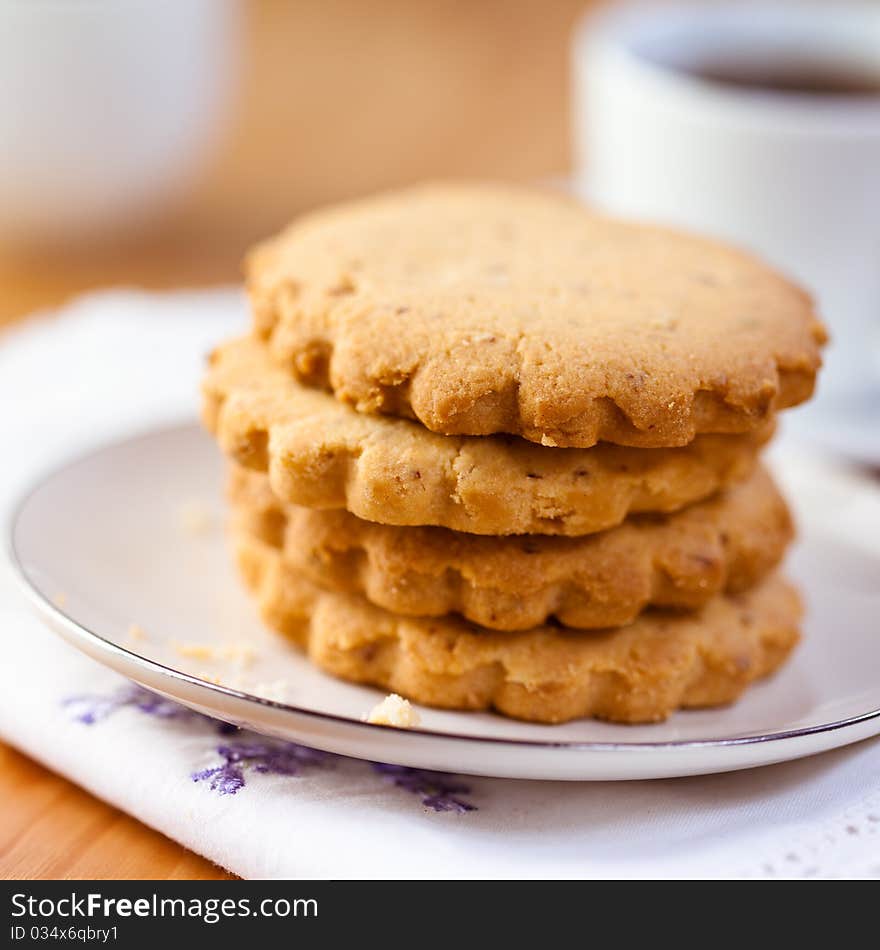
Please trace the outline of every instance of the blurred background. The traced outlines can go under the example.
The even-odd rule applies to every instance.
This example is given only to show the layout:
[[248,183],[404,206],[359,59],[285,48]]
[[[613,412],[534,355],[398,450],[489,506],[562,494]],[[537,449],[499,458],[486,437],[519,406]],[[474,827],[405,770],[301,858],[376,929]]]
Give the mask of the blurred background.
[[[190,24],[180,12],[191,0],[165,4],[171,29],[208,32],[219,49],[225,75],[215,122],[201,133],[209,142],[180,150],[192,166],[170,196],[159,187],[149,221],[137,216],[106,233],[84,237],[76,227],[59,234],[11,234],[7,213],[0,211],[0,323],[92,287],[121,283],[157,287],[238,281],[241,254],[253,240],[271,233],[300,211],[327,202],[433,176],[486,176],[527,180],[564,174],[572,164],[569,124],[569,48],[573,27],[590,2],[565,0],[210,0]],[[0,0],[0,52],[11,37],[10,6],[46,7],[46,0]],[[159,36],[154,51],[147,50],[144,68],[169,73],[167,43]],[[35,86],[57,80],[70,109],[70,91],[50,67],[33,79],[28,96],[32,113]],[[0,128],[0,144],[4,134],[21,149],[21,121],[18,129]],[[100,112],[105,110],[106,83],[94,91]],[[16,191],[22,187],[21,169],[8,170]],[[46,43],[46,25],[38,15],[34,27]],[[130,6],[129,0],[110,0],[107,5]],[[96,0],[80,0],[72,6],[93,5]],[[48,12],[57,25],[58,9]],[[204,64],[207,74],[218,64]]]
[[727,238],[751,248],[813,291],[834,337],[820,393],[825,445],[880,466],[880,0],[639,0],[633,3],[541,0],[0,0],[0,325],[93,288],[124,285],[158,289],[236,283],[245,249],[311,207],[433,177],[478,177],[571,185],[601,209]]

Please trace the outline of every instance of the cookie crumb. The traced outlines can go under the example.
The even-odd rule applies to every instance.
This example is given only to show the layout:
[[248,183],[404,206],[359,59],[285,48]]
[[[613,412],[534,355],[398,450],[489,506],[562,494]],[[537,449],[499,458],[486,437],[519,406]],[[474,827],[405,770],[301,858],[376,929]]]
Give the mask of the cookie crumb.
[[208,678],[212,683],[242,692],[250,694],[259,698],[277,702],[286,702],[288,698],[288,683],[284,678],[272,681],[255,681],[245,676],[239,675],[212,678],[203,673],[203,678]]
[[205,671],[201,671],[195,674],[196,678],[207,682],[214,685],[223,685],[218,677]]
[[288,695],[288,685],[286,680],[280,679],[279,680],[271,681],[258,682],[247,688],[247,691],[260,698],[278,702],[286,702]]
[[135,623],[129,625],[127,632],[127,640],[134,642],[146,639],[146,632],[141,626]]
[[364,721],[369,723],[406,729],[411,728],[416,728],[422,724],[418,711],[405,699],[397,694],[389,694],[364,717]]
[[222,659],[237,663],[240,667],[246,667],[252,664],[257,655],[257,651],[251,643],[247,641],[238,641],[223,645],[220,649],[220,655]]
[[53,597],[53,602],[57,607],[62,609],[66,606],[67,602],[67,594],[64,592],[57,592]]
[[179,516],[181,525],[185,533],[193,537],[203,536],[209,533],[214,525],[214,519],[212,513],[205,505],[191,500],[180,508]]
[[181,657],[194,658],[205,660],[213,660],[217,658],[217,652],[215,648],[208,644],[194,643],[183,643],[174,641],[171,646]]
[[172,649],[182,657],[213,661],[217,660],[234,662],[243,667],[250,665],[257,655],[257,651],[249,641],[241,641],[215,645],[208,643],[172,641]]

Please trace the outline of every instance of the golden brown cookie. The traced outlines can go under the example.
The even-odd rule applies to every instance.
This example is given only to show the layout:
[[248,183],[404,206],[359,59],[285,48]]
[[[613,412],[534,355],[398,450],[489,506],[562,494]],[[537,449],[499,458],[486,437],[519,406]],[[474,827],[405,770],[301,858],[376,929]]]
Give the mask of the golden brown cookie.
[[648,605],[696,609],[721,591],[738,592],[749,588],[778,564],[794,532],[787,506],[767,472],[759,468],[749,480],[714,498],[668,516],[640,516],[606,532],[576,539],[528,535],[496,538],[465,534],[435,527],[396,527],[366,522],[344,511],[315,511],[278,502],[264,475],[233,465],[229,491],[237,526],[282,549],[286,561],[315,583],[332,590],[365,595],[370,602],[394,612],[414,616],[439,616],[454,612],[479,625],[496,630],[529,629],[553,617],[571,628],[616,627],[633,621]]
[[258,333],[268,340],[276,359],[308,384],[327,387],[361,411],[415,417],[436,433],[481,435],[506,431],[549,446],[589,447],[602,440],[645,448],[685,445],[698,433],[753,431],[775,410],[800,403],[811,395],[825,333],[806,294],[750,255],[713,241],[603,217],[558,194],[510,186],[437,183],[309,214],[250,254],[247,279]]
[[590,449],[545,448],[512,436],[476,437],[436,435],[414,421],[358,413],[326,393],[303,386],[271,362],[264,346],[248,338],[225,344],[215,351],[203,384],[203,419],[226,453],[242,465],[269,473],[274,493],[287,502],[313,508],[345,508],[365,520],[397,525],[436,525],[477,534],[521,534],[582,535],[618,525],[629,513],[670,512],[706,497],[751,473],[759,448],[772,432],[772,421],[757,432],[740,435],[706,435],[681,448],[644,450],[603,443]]
[[241,532],[235,537],[237,560],[248,585],[255,592],[264,621],[305,649],[316,666],[343,679],[374,685],[431,706],[471,710],[491,708],[514,718],[552,723],[588,716],[622,722],[659,721],[678,708],[714,706],[735,700],[750,682],[773,671],[783,662],[799,638],[800,601],[794,588],[775,575],[747,593],[718,596],[697,613],[648,612],[628,627],[595,632],[573,631],[552,624],[516,633],[488,631],[453,617],[430,619],[404,618],[369,604],[363,597],[322,591],[285,563],[278,550]]

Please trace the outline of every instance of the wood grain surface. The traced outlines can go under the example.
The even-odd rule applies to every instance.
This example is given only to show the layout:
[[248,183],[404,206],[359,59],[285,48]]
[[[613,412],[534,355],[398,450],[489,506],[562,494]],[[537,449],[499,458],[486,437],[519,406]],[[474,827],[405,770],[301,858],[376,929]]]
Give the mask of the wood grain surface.
[[0,744],[0,800],[3,804],[0,826],[0,879],[30,879],[230,879],[229,874],[51,772],[7,746]]
[[[240,256],[252,240],[277,228],[298,211],[329,201],[431,176],[474,176],[530,179],[562,173],[568,168],[568,66],[570,31],[585,5],[581,0],[455,0],[432,4],[403,0],[253,0],[242,9],[240,85],[224,140],[189,193],[166,212],[149,234],[115,236],[104,245],[33,249],[0,247],[0,325],[55,306],[86,289],[117,285],[159,288],[237,282]],[[226,873],[0,743],[0,878],[225,878]]]

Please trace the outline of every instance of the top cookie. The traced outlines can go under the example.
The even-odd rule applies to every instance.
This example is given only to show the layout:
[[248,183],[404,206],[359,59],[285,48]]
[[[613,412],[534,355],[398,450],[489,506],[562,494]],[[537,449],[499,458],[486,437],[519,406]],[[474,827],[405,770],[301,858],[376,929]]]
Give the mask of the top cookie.
[[330,388],[361,411],[416,417],[429,429],[446,434],[512,433],[549,446],[590,447],[600,440],[644,448],[686,445],[698,433],[751,432],[775,410],[800,403],[811,395],[825,333],[805,293],[747,254],[708,240],[600,217],[560,195],[506,186],[449,184],[425,186],[311,214],[252,252],[246,265],[257,333],[269,341],[275,358],[306,382]]

